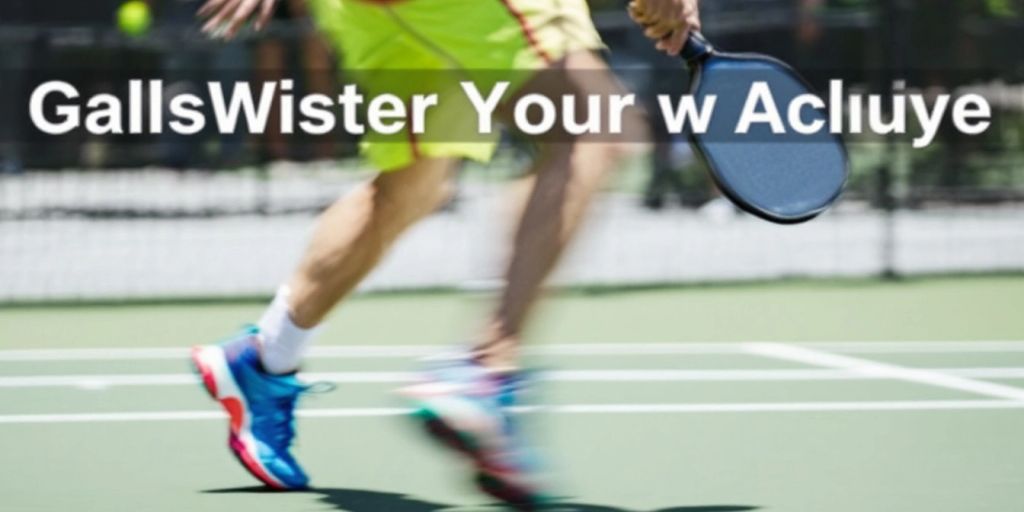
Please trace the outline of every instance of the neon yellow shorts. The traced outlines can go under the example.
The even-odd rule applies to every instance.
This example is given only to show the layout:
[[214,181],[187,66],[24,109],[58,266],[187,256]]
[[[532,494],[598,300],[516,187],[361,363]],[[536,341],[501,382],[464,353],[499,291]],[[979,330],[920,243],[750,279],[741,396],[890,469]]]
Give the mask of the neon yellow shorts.
[[592,23],[586,0],[406,0],[388,1],[352,0],[309,0],[312,14],[318,25],[339,50],[345,73],[356,80],[368,97],[386,93],[394,94],[408,101],[414,94],[439,94],[439,106],[428,110],[425,133],[413,134],[408,128],[394,135],[369,134],[364,139],[362,150],[374,166],[384,171],[401,168],[422,157],[456,157],[487,161],[494,151],[498,134],[481,135],[476,132],[477,116],[457,84],[469,77],[485,95],[496,81],[509,81],[513,89],[538,71],[571,52],[604,48]]

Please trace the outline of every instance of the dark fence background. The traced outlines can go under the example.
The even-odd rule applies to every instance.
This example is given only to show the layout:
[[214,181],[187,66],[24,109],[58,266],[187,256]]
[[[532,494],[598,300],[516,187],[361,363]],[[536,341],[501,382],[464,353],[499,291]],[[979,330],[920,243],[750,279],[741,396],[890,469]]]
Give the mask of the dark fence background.
[[[114,21],[119,2],[67,0],[36,1],[6,0],[0,4],[0,262],[0,300],[243,294],[261,290],[277,276],[259,274],[258,268],[236,276],[237,262],[214,255],[188,263],[209,269],[208,280],[180,287],[171,274],[151,281],[152,269],[139,261],[195,243],[227,243],[216,234],[233,232],[230,224],[244,219],[254,230],[244,243],[257,243],[260,228],[301,214],[300,226],[367,170],[357,160],[357,140],[343,136],[306,139],[271,133],[260,136],[206,134],[200,137],[144,136],[94,137],[81,132],[43,139],[31,137],[22,99],[40,76],[55,70],[80,70],[94,75],[92,93],[124,87],[128,76],[160,76],[173,85],[209,80],[263,80],[287,77],[297,80],[299,92],[331,91],[343,69],[306,16],[301,1],[286,1],[269,30],[224,44],[202,37],[193,16],[199,1],[151,0],[155,25],[141,38],[120,34]],[[629,271],[631,263],[594,263],[600,257],[580,258],[595,267],[563,279],[569,284],[660,282],[781,277],[793,275],[890,275],[932,272],[1024,271],[1024,0],[707,0],[703,5],[705,32],[723,49],[768,53],[791,63],[819,89],[836,77],[865,92],[886,92],[898,78],[917,90],[956,92],[970,88],[987,96],[995,109],[994,125],[982,136],[964,136],[947,124],[927,149],[910,149],[909,138],[848,137],[853,168],[849,189],[837,211],[810,227],[785,231],[797,248],[820,245],[828,263],[786,264],[784,248],[774,263],[757,266],[758,234],[767,228],[747,219],[726,228],[700,221],[688,228],[713,238],[687,245],[693,259],[679,258],[678,249],[653,250],[681,229],[649,212],[682,209],[677,219],[732,218],[681,139],[664,136],[614,184],[613,195],[622,205],[609,223],[635,223],[644,240],[634,240],[666,263]],[[609,61],[630,88],[642,93],[679,91],[687,76],[679,61],[657,53],[624,13],[625,0],[591,1],[596,22],[609,48]],[[511,179],[528,151],[512,139],[491,166],[470,166],[462,173],[462,198],[450,207],[457,230],[466,231],[476,208],[495,186]],[[487,273],[454,269],[447,273],[416,263],[369,286],[401,288],[458,284]],[[617,241],[594,241],[597,253],[618,254]],[[739,259],[715,271],[724,253]],[[287,266],[271,258],[258,266]]]

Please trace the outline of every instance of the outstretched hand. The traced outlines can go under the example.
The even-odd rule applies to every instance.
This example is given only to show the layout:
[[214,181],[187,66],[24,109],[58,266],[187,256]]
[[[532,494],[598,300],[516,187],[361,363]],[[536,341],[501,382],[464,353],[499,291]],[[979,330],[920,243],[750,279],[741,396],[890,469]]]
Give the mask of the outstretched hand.
[[678,55],[681,51],[691,30],[700,30],[700,21],[698,0],[632,0],[628,7],[628,11],[631,18],[645,29],[645,36],[655,41],[655,48],[673,56]]
[[206,20],[202,28],[203,32],[214,37],[233,38],[244,25],[255,17],[255,28],[259,30],[266,26],[272,15],[277,0],[208,0],[198,11],[197,16]]

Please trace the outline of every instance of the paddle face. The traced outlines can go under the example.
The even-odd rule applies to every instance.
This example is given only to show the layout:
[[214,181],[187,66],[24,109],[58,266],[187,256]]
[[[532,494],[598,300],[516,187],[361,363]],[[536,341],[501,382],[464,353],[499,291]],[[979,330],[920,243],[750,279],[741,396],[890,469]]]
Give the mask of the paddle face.
[[[827,125],[811,134],[801,134],[790,121],[788,112],[791,101],[801,95],[813,93],[808,85],[787,65],[773,58],[755,54],[731,54],[714,51],[699,34],[694,34],[683,53],[691,66],[691,93],[699,106],[710,95],[717,96],[716,105],[707,132],[693,136],[694,148],[703,158],[713,178],[723,193],[744,210],[770,221],[790,224],[810,220],[825,210],[837,199],[845,184],[848,173],[848,161],[845,147],[837,136],[828,132]],[[736,133],[752,87],[758,83],[765,83],[778,110],[782,131],[768,123],[751,123],[746,133]],[[799,123],[806,125],[827,120],[824,112],[808,107],[799,109]],[[756,112],[765,112],[764,102],[758,104]]]

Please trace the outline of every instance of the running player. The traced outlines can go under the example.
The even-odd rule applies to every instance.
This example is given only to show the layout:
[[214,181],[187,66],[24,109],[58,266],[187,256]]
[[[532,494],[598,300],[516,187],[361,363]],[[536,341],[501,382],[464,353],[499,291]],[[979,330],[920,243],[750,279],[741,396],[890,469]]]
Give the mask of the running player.
[[[207,389],[230,414],[230,449],[255,477],[276,489],[305,488],[309,479],[288,450],[294,434],[293,414],[297,398],[309,388],[294,377],[304,353],[324,316],[352,291],[403,231],[447,201],[451,171],[461,159],[488,160],[495,146],[494,139],[446,140],[403,133],[392,137],[369,136],[363,151],[380,173],[339,200],[321,216],[302,261],[254,327],[217,346],[196,347],[192,356]],[[623,155],[623,146],[605,137],[584,135],[541,140],[539,156],[531,168],[531,191],[520,212],[504,287],[480,334],[467,346],[424,373],[424,382],[404,390],[430,434],[466,456],[474,464],[478,485],[486,492],[511,504],[527,508],[545,499],[546,491],[507,410],[516,398],[521,332],[542,285],[577,230],[594,193]],[[337,45],[348,70],[355,70],[363,86],[371,91],[411,95],[418,89],[447,84],[446,71],[490,82],[509,80],[520,95],[535,92],[551,97],[606,93],[617,85],[597,53],[603,46],[589,16],[586,0],[307,0],[319,26]],[[697,0],[636,0],[629,12],[662,51],[678,55],[690,30],[698,27]],[[231,36],[252,18],[259,29],[272,14],[275,0],[208,0],[199,13],[208,19],[205,30]]]

